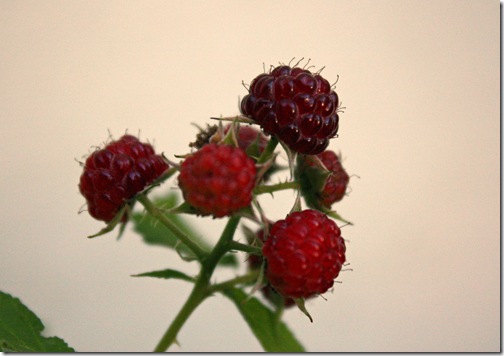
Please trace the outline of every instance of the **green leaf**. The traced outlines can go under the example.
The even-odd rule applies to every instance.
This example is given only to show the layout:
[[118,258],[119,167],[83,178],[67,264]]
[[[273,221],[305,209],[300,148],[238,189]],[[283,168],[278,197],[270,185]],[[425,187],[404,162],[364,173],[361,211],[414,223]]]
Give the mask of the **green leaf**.
[[289,329],[286,324],[279,319],[278,315],[265,306],[255,297],[248,298],[245,292],[239,289],[227,289],[222,292],[233,301],[256,337],[266,352],[305,352],[304,348]]
[[18,298],[15,298],[8,294],[0,291],[0,351],[7,352],[75,352],[75,350],[67,345],[65,341],[57,337],[43,337],[41,333],[45,327],[37,316],[24,305],[21,302]]
[[[186,259],[190,260],[196,258],[189,248],[184,244],[168,229],[151,216],[140,212],[136,212],[131,215],[134,230],[141,235],[144,241],[148,244],[167,247],[175,250]],[[189,226],[185,220],[180,215],[174,214],[166,214],[167,218],[194,241],[207,251],[211,250],[210,244],[202,239],[199,233]],[[154,200],[154,204],[162,209],[169,209],[174,207],[178,204],[177,193],[171,192],[166,197]],[[238,266],[237,258],[233,254],[228,254],[223,257],[219,263],[220,265],[234,267]]]
[[132,275],[132,277],[151,277],[167,279],[178,279],[192,282],[196,281],[191,277],[182,272],[176,270],[170,269],[164,269],[166,270],[161,270],[143,273],[135,275]]

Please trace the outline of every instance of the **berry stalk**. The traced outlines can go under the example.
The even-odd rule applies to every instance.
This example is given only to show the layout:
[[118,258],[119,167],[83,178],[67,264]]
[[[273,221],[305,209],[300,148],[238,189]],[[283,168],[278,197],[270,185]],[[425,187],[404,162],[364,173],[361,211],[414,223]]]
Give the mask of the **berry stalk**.
[[230,249],[233,250],[245,252],[256,255],[261,256],[262,256],[262,251],[260,247],[257,247],[246,244],[243,244],[239,242],[232,240],[229,244]]
[[146,195],[139,194],[137,199],[146,209],[151,215],[159,221],[166,227],[174,233],[195,255],[200,261],[206,257],[209,254],[204,250],[181,230],[171,221],[148,199]]
[[256,195],[268,193],[272,193],[278,191],[290,189],[300,189],[300,185],[299,182],[295,181],[290,181],[292,182],[277,183],[279,184],[271,185],[267,185],[257,186],[254,190],[254,194]]
[[273,154],[275,149],[279,142],[277,138],[274,136],[272,136],[269,141],[257,162],[259,164],[267,162],[271,157]]
[[259,271],[252,271],[244,275],[231,279],[227,281],[216,284],[210,286],[209,291],[211,293],[217,292],[221,292],[227,289],[235,287],[238,285],[248,284],[256,282],[259,275]]
[[231,243],[233,240],[234,234],[238,225],[240,218],[239,216],[232,216],[228,221],[224,230],[218,242],[210,254],[201,261],[201,269],[193,289],[189,297],[176,317],[165,333],[153,352],[165,352],[175,341],[178,333],[184,324],[196,308],[211,294],[210,281],[212,275],[218,262],[231,248]]

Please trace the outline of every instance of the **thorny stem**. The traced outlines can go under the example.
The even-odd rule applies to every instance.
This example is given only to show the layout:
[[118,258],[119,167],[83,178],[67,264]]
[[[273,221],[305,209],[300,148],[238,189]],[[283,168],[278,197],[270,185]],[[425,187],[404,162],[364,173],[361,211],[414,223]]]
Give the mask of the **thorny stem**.
[[154,352],[163,352],[167,350],[169,346],[175,342],[177,334],[185,322],[196,308],[203,302],[207,295],[208,280],[207,282],[201,273],[189,297],[163,336],[154,350]]
[[228,252],[235,232],[239,222],[240,216],[232,216],[229,220],[218,242],[210,254],[205,258],[201,260],[201,270],[193,289],[189,297],[165,333],[153,352],[164,352],[175,342],[177,334],[192,313],[206,297],[210,295],[211,290],[210,285],[210,279],[214,271],[217,264],[224,254]]
[[293,181],[289,182],[279,183],[278,184],[272,185],[267,185],[257,186],[254,190],[254,194],[257,195],[267,193],[272,193],[278,191],[290,189],[300,189],[300,185],[299,182]]
[[151,215],[162,223],[166,227],[176,235],[180,240],[183,243],[192,251],[199,260],[203,260],[204,258],[208,256],[208,253],[203,249],[181,230],[169,219],[166,216],[163,212],[159,209],[148,199],[146,195],[140,194],[137,199],[146,209]]
[[247,284],[252,283],[256,281],[258,277],[258,271],[254,271],[247,274],[240,276],[234,278],[224,282],[212,285],[208,288],[209,293],[218,292],[234,287],[237,285],[242,284]]

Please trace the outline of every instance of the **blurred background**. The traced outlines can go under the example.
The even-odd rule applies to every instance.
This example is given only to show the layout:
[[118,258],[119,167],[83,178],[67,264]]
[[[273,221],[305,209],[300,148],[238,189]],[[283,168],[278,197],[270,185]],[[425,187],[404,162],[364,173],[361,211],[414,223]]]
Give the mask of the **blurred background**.
[[[129,275],[169,267],[196,274],[197,264],[182,262],[175,252],[146,245],[129,229],[118,243],[116,232],[90,240],[85,238],[104,226],[79,210],[84,203],[77,186],[82,167],[76,162],[110,135],[119,138],[126,130],[151,142],[168,157],[187,152],[197,130],[190,122],[203,126],[213,117],[238,114],[238,100],[248,92],[242,87],[267,67],[304,56],[332,83],[340,76],[336,88],[346,112],[340,116],[339,135],[328,148],[341,152],[346,170],[351,174],[351,193],[333,208],[356,225],[343,227],[351,270],[341,274],[333,292],[306,303],[315,323],[296,310],[287,311],[284,319],[309,351],[430,351],[500,351],[500,110],[499,5],[498,1],[361,1],[106,1],[5,1],[0,1],[0,186],[0,289],[16,296],[40,316],[46,326],[45,335],[62,337],[78,351],[151,351],[191,291],[189,283],[133,277]],[[262,351],[260,346],[230,301],[218,295],[199,307],[182,330],[172,351]],[[281,193],[261,201],[272,219],[283,218],[292,205],[293,194]],[[211,241],[216,241],[224,220],[188,219]],[[173,179],[155,192],[161,195],[177,188]],[[226,269],[214,276],[220,282],[235,273]]]

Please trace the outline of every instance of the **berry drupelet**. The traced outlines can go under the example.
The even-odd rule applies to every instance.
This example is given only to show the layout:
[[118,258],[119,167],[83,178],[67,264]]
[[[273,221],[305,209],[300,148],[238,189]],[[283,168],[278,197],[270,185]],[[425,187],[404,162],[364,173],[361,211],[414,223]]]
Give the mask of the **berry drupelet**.
[[307,69],[282,65],[275,68],[269,73],[263,73],[256,77],[250,85],[249,92],[241,101],[241,113],[251,118],[261,126],[266,133],[275,135],[294,151],[305,154],[317,154],[325,150],[329,143],[329,139],[337,135],[339,124],[339,118],[337,110],[339,103],[338,96],[327,80],[318,73],[313,74]]
[[136,137],[129,135],[124,135],[119,140],[111,142],[103,148],[95,151],[85,160],[83,173],[80,178],[79,189],[81,193],[86,199],[89,214],[96,219],[108,222],[112,220],[126,201],[145,188],[164,173],[168,169],[168,165],[162,157],[156,154],[151,144],[140,142]]
[[281,294],[285,297],[296,298],[304,298],[324,293],[333,286],[334,279],[338,276],[344,262],[346,248],[338,226],[324,214],[318,211],[309,209],[289,214],[286,219],[277,221],[272,227],[262,249],[264,257],[267,261],[266,276],[271,285]]
[[196,209],[200,215],[212,215],[218,218],[231,215],[235,212],[250,205],[252,198],[252,192],[255,186],[256,172],[255,163],[242,149],[228,145],[206,144],[202,148],[186,158],[181,165],[178,182],[186,202]]

